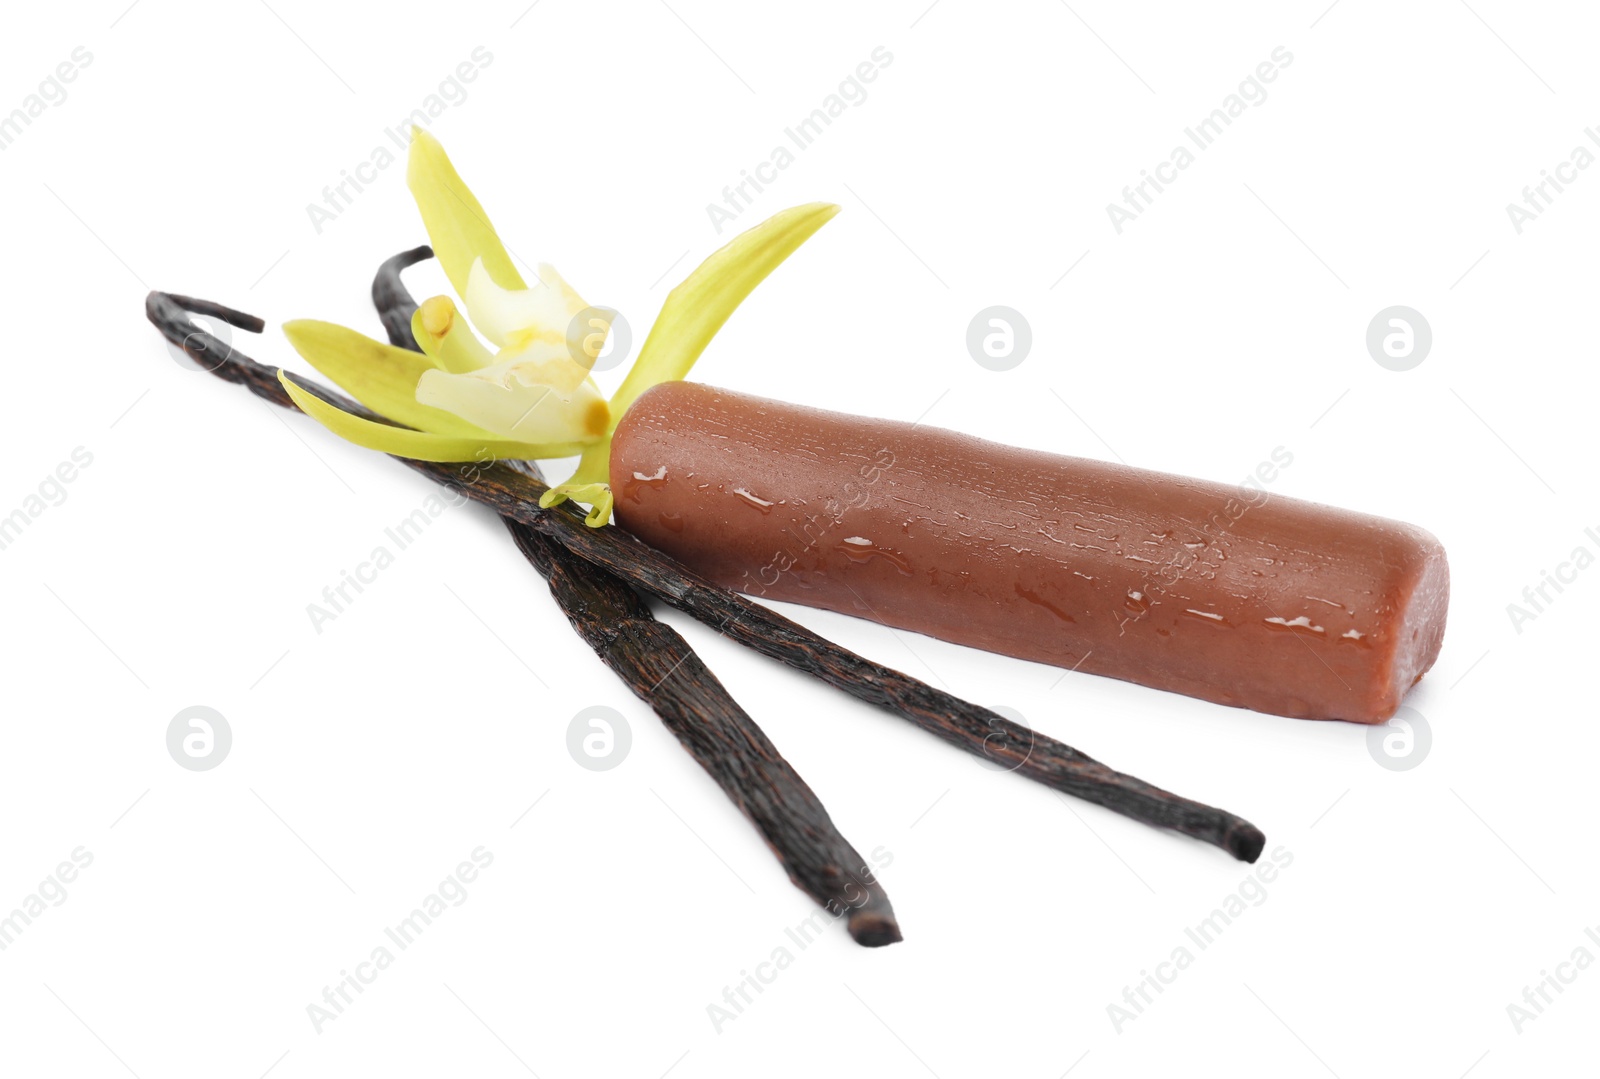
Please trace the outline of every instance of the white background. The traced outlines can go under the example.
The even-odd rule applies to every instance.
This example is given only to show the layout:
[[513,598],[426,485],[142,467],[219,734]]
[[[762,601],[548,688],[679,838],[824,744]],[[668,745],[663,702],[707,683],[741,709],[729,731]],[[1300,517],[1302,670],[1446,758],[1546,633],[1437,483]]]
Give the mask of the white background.
[[[0,1067],[9,1073],[154,1076],[923,1074],[1087,1077],[1138,1074],[1500,1076],[1589,1072],[1600,971],[1588,968],[1519,1032],[1507,1010],[1600,926],[1592,828],[1597,735],[1591,686],[1600,571],[1585,570],[1519,632],[1506,611],[1600,527],[1591,463],[1598,168],[1585,172],[1519,235],[1505,210],[1600,125],[1593,14],[1575,5],[1436,2],[1124,6],[1099,2],[718,4],[713,2],[386,4],[114,2],[17,8],[0,43],[0,112],[16,107],[79,45],[93,61],[3,152],[6,397],[0,516],[20,507],[78,446],[93,460],[0,556],[7,619],[0,912],[23,901],[79,846],[94,860],[0,955]],[[306,211],[480,45],[493,60],[433,126],[519,256],[553,261],[590,301],[620,307],[641,337],[669,287],[722,242],[705,210],[880,45],[894,61],[737,224],[816,198],[845,209],[750,299],[703,357],[695,377],[731,388],[1233,482],[1281,445],[1294,455],[1272,490],[1421,523],[1450,551],[1454,595],[1440,662],[1407,700],[1433,732],[1426,759],[1406,772],[1380,766],[1363,727],[1263,716],[991,655],[803,608],[784,611],[864,654],[1027,720],[1119,768],[1254,819],[1293,863],[1131,1023],[1107,1012],[1251,873],[1216,850],[1056,796],[666,612],[787,754],[863,853],[881,848],[905,943],[861,950],[837,926],[804,951],[784,935],[814,911],[719,790],[577,639],[490,512],[452,509],[319,635],[306,609],[431,493],[426,481],[172,359],[141,313],[148,288],[203,295],[262,315],[273,329],[235,342],[267,363],[293,360],[276,324],[316,316],[380,334],[366,291],[379,260],[425,239],[396,163],[318,232]],[[319,1034],[306,1009],[479,845],[495,859],[449,912]],[[1119,236],[1105,210],[1281,45],[1294,59],[1251,107]],[[968,320],[994,303],[1016,308],[1032,324],[1032,353],[1006,374],[980,368],[964,345]],[[632,725],[632,753],[611,772],[580,769],[565,748],[568,721],[592,704],[618,708]],[[1367,322],[1395,303],[1422,311],[1435,339],[1420,367],[1396,374],[1367,354]],[[234,745],[215,771],[180,769],[165,748],[168,721],[192,704],[225,714]],[[735,1020],[715,1025],[707,1008],[782,945],[794,959]],[[445,289],[432,264],[407,275],[419,298]]]

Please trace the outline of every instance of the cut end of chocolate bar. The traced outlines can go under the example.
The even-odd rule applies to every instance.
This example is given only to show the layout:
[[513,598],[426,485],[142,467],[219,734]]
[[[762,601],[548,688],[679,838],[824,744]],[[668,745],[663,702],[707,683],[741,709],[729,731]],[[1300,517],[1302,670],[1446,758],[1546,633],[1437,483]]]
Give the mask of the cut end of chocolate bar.
[[859,944],[866,947],[878,947],[899,942],[903,939],[897,922],[892,915],[879,911],[862,910],[851,915],[847,924],[848,931],[853,939]]
[[1433,665],[1440,652],[1445,631],[1449,594],[1449,568],[1444,548],[1436,538],[1420,528],[1414,528],[1418,535],[1415,558],[1394,628],[1388,667],[1388,677],[1384,683],[1382,696],[1365,715],[1348,717],[1372,724],[1387,722],[1396,712],[1405,696]]

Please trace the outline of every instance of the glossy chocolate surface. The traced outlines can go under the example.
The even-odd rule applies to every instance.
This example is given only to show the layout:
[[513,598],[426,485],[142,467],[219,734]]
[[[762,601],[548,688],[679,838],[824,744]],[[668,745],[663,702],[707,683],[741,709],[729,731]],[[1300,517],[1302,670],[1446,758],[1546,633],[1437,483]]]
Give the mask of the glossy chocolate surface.
[[921,425],[846,416],[682,382],[656,386],[630,408],[614,438],[611,470],[619,523],[712,580],[755,596],[831,609],[1003,654],[1114,677],[1229,705],[1303,718],[1382,722],[1435,660],[1443,637],[1449,573],[1440,542],[1416,526],[1249,489],[1007,446]]

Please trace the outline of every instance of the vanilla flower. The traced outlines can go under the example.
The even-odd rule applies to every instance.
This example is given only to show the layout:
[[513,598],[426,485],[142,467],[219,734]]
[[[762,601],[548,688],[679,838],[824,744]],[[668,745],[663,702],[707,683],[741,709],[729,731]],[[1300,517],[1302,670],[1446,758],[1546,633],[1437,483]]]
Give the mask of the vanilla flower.
[[439,262],[466,309],[466,319],[447,295],[420,304],[411,327],[422,353],[391,346],[334,324],[305,320],[286,323],[285,333],[302,357],[389,423],[378,422],[343,411],[309,392],[280,370],[280,380],[297,406],[341,437],[363,446],[415,460],[474,461],[582,456],[576,474],[544,495],[545,507],[572,498],[590,504],[587,522],[595,528],[608,522],[613,502],[608,483],[611,434],[633,400],[658,382],[683,378],[719,328],[756,285],[839,209],[820,203],[791,208],[743,234],[715,253],[669,295],[631,370],[608,401],[592,378],[592,368],[605,346],[615,311],[589,305],[550,265],[540,264],[532,285],[526,283],[478,202],[459,177],[436,139],[421,130],[414,132],[407,178]]

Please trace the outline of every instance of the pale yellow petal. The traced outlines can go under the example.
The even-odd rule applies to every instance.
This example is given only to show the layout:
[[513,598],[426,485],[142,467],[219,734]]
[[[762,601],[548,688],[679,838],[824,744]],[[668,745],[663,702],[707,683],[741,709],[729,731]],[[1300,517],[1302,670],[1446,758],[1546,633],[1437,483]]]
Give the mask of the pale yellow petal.
[[420,127],[414,127],[407,168],[407,181],[419,209],[436,257],[458,295],[465,296],[469,272],[475,260],[481,259],[495,282],[505,289],[524,289],[526,285],[480,204],[458,174],[436,138]]
[[526,378],[513,361],[467,374],[453,374],[435,369],[423,375],[416,390],[419,402],[450,412],[498,437],[525,442],[591,442],[604,436],[609,428],[609,412],[605,399],[592,381],[585,381],[569,393]]
[[572,320],[588,306],[549,265],[541,265],[541,280],[529,288],[505,289],[497,283],[487,266],[480,261],[470,267],[464,299],[474,327],[495,345],[505,347],[534,338],[565,342]]
[[424,372],[437,369],[427,355],[380,342],[336,324],[314,320],[295,320],[284,324],[283,331],[296,351],[316,369],[370,409],[404,425],[437,434],[470,438],[493,438],[491,434],[449,412],[427,407],[416,400],[416,387]]
[[582,443],[532,444],[506,440],[446,436],[382,424],[349,413],[325,401],[296,384],[286,372],[280,370],[277,377],[290,397],[301,410],[338,436],[357,445],[410,459],[439,462],[485,462],[493,460],[527,460],[566,457],[582,451]]
[[639,353],[638,359],[611,401],[612,417],[618,422],[636,398],[654,384],[684,378],[711,339],[746,296],[785,259],[840,209],[835,204],[813,203],[787,209],[742,234],[713,254],[669,294]]
[[592,362],[587,364],[574,359],[573,350],[567,341],[554,342],[541,338],[502,349],[495,358],[494,365],[498,367],[513,367],[524,382],[548,385],[565,394],[572,394],[589,378]]

